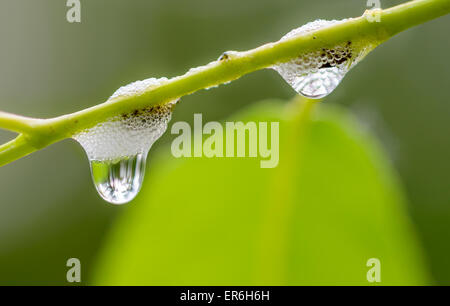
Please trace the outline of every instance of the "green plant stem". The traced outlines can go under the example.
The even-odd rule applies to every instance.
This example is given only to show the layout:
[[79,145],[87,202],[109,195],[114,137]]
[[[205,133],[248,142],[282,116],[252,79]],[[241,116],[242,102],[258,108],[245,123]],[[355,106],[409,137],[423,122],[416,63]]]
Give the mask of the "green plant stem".
[[20,157],[27,155],[37,150],[31,143],[31,142],[27,140],[26,135],[21,134],[14,139],[0,146],[0,159],[3,161],[11,161],[15,160]]
[[33,131],[33,123],[39,120],[35,119],[17,115],[4,112],[0,111],[0,127],[16,132],[21,133],[32,133]]
[[344,42],[355,40],[365,40],[376,44],[380,44],[394,35],[411,27],[450,13],[450,0],[416,0],[388,9],[378,11],[380,22],[370,22],[366,15],[311,32],[306,34],[281,41],[270,43],[248,51],[229,53],[226,59],[216,61],[187,73],[179,77],[173,78],[158,86],[149,89],[141,94],[133,96],[121,96],[81,111],[50,119],[40,119],[28,118],[10,114],[0,113],[0,127],[22,133],[16,140],[0,146],[0,166],[7,164],[32,152],[69,137],[82,130],[93,126],[112,117],[157,104],[162,104],[203,89],[232,81],[251,72],[272,66],[277,63],[289,61],[302,53],[322,48],[331,47]]

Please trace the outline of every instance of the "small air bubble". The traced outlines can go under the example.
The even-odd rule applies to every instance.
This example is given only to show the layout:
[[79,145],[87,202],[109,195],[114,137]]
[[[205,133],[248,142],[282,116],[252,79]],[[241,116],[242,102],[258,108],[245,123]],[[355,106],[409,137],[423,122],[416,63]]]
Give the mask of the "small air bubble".
[[235,56],[239,53],[236,51],[226,51],[225,53],[224,51],[218,59],[218,61],[222,61],[230,59],[230,58]]

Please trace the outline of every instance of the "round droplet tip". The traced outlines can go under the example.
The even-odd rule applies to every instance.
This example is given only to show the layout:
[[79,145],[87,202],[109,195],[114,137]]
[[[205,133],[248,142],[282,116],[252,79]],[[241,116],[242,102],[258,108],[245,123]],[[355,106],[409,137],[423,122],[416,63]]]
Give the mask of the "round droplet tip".
[[106,201],[112,204],[119,205],[127,203],[133,200],[141,189],[145,171],[145,158],[144,154],[138,154],[134,156],[124,157],[116,160],[96,161],[91,161],[91,171],[94,184],[100,196]]

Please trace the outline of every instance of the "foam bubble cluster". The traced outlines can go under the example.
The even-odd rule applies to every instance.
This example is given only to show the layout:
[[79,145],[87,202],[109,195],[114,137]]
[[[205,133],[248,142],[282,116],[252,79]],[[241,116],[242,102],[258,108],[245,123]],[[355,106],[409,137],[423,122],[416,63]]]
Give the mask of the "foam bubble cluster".
[[139,95],[143,93],[147,90],[152,88],[152,87],[160,85],[168,81],[168,79],[164,77],[162,78],[150,78],[143,80],[139,80],[126,85],[121,87],[114,92],[110,97],[109,100],[111,100],[118,97],[129,96],[134,96]]
[[[278,72],[285,80],[289,84],[299,93],[310,98],[322,98],[331,93],[339,84],[348,71],[362,59],[373,47],[366,45],[356,44],[348,40],[346,43],[329,48],[323,48],[302,54],[300,54],[297,58],[285,63],[278,64],[272,68]],[[280,39],[283,40],[308,33],[325,27],[346,21],[346,20],[336,21],[316,20],[291,31]]]
[[[83,146],[89,159],[98,161],[118,159],[127,156],[133,156],[139,153],[146,154],[155,141],[160,138],[167,128],[168,123],[171,118],[172,109],[176,101],[172,101],[174,102],[163,105],[154,106],[113,117],[108,120],[81,132],[73,137]],[[165,82],[167,79],[158,79],[153,78],[135,82],[119,88],[108,100],[121,96],[129,96],[143,93],[147,89]]]

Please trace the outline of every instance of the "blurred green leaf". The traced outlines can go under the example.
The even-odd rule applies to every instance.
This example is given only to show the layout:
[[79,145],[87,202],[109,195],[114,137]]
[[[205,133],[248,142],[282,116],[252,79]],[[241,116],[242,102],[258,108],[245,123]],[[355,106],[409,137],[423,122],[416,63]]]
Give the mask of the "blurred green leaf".
[[307,104],[272,101],[259,104],[229,120],[240,121],[280,121],[280,164],[275,169],[261,169],[257,158],[204,158],[174,159],[168,147],[152,158],[149,172],[141,194],[126,214],[117,222],[99,258],[95,284],[179,285],[232,285],[369,284],[366,278],[368,258],[378,258],[381,262],[381,284],[424,284],[429,280],[396,178],[375,141],[361,129],[351,116],[326,104],[317,105]]

